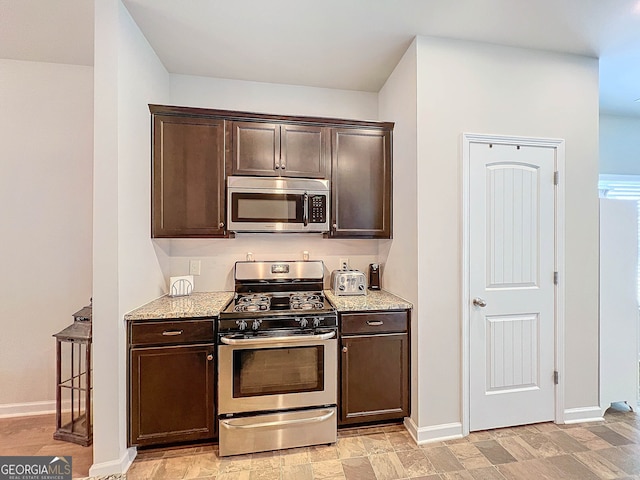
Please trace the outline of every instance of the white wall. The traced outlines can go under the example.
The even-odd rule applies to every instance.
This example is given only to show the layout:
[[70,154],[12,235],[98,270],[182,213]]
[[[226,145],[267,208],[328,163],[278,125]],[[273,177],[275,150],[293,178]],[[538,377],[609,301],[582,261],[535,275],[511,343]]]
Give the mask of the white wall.
[[255,82],[171,74],[171,102],[175,105],[289,115],[322,116],[366,120],[377,120],[377,93]]
[[600,119],[600,174],[617,174],[636,175],[640,174],[640,118],[618,116],[601,114]]
[[566,139],[566,278],[562,279],[566,287],[565,370],[562,374],[566,409],[598,406],[598,207],[597,190],[598,160],[598,62],[590,58],[419,36],[417,44],[418,126],[417,180],[420,187],[418,201],[418,297],[420,334],[425,364],[419,366],[420,410],[419,427],[426,430],[458,424],[461,420],[461,234],[461,133],[466,132],[560,138]]
[[393,156],[394,160],[393,179],[393,239],[381,242],[379,259],[383,269],[383,288],[404,297],[414,305],[411,327],[411,344],[412,410],[411,415],[419,424],[420,413],[418,399],[427,393],[422,390],[423,384],[418,381],[421,368],[426,362],[421,360],[425,352],[420,346],[425,341],[421,337],[424,331],[419,324],[418,285],[417,251],[418,231],[417,212],[421,194],[416,177],[417,165],[417,106],[418,102],[416,41],[414,41],[404,55],[379,93],[379,115],[383,120],[395,122],[393,138]]
[[0,405],[0,415],[23,414],[55,410],[55,339],[51,336],[73,322],[72,314],[89,303],[92,293],[92,274],[91,259],[92,237],[93,71],[90,67],[7,60],[0,60],[0,142],[2,146],[0,184],[0,204],[3,212],[0,230],[3,252],[0,271],[0,317],[3,333],[0,337]]
[[[323,239],[320,234],[287,234],[281,235],[239,234],[233,239],[193,239],[156,241],[157,248],[168,256],[170,264],[169,275],[181,275],[188,274],[189,259],[201,259],[201,275],[195,278],[195,291],[233,290],[233,266],[235,261],[245,260],[247,252],[253,252],[255,260],[294,259],[302,260],[302,251],[309,251],[310,258],[324,260],[327,274],[338,268],[339,258],[349,257],[351,267],[366,271],[369,263],[378,261],[378,240],[349,240]],[[294,115],[318,116],[366,120],[377,119],[377,94],[373,93],[229,80],[171,74],[171,103],[176,105]]]
[[165,285],[162,267],[169,268],[164,256],[150,240],[150,118],[147,104],[168,102],[169,95],[169,75],[120,0],[110,0],[96,3],[95,101],[94,262],[94,464],[90,470],[91,476],[125,471],[134,453],[126,448],[127,417],[126,412],[126,339],[123,315],[128,311],[162,294]]
[[325,287],[329,287],[329,276],[331,271],[339,268],[339,258],[348,258],[350,267],[366,272],[370,263],[378,262],[378,240],[357,240],[325,239],[319,234],[238,234],[235,239],[196,239],[170,240],[170,275],[188,275],[189,260],[196,259],[201,261],[201,275],[194,278],[195,291],[208,291],[223,290],[230,291],[234,290],[233,268],[236,261],[245,260],[247,252],[252,252],[254,260],[302,260],[303,251],[308,251],[311,260],[323,260],[325,267]]

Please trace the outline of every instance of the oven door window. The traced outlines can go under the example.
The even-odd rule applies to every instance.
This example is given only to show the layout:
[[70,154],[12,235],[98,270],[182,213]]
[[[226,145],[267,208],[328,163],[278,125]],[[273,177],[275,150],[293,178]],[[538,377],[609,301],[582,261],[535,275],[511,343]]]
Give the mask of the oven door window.
[[232,220],[235,222],[262,222],[303,223],[304,196],[296,194],[243,193],[232,193]]
[[233,355],[233,398],[286,394],[303,392],[324,391],[324,348],[321,344],[313,346],[260,349],[250,349],[234,350]]

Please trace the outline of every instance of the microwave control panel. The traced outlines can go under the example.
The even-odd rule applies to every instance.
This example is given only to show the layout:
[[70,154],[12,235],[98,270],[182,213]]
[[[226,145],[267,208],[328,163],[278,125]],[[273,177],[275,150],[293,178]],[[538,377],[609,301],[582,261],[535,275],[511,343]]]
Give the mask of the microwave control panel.
[[325,223],[327,218],[327,199],[326,195],[314,195],[309,197],[310,205],[309,219],[310,223]]

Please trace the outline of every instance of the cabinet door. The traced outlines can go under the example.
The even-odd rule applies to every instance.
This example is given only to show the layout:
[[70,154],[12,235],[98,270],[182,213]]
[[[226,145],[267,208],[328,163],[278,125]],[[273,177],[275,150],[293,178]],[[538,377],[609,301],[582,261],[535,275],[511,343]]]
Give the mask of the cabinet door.
[[380,129],[332,129],[332,222],[331,237],[391,238],[392,233],[391,224],[392,180],[391,151],[391,131]]
[[280,165],[280,128],[279,124],[256,122],[232,122],[232,136],[233,149],[231,173],[237,175],[249,175],[272,176],[279,175]]
[[326,165],[328,129],[317,126],[291,125],[281,125],[281,144],[280,175],[292,177],[323,178],[327,178]]
[[212,237],[225,235],[224,222],[225,215],[224,182],[224,120],[156,115],[153,118],[154,138],[153,142],[152,197],[152,237]]
[[216,434],[216,428],[214,398],[214,344],[184,346],[133,348],[130,352],[130,420],[130,446],[154,445],[173,442],[213,438]]
[[368,422],[399,419],[409,415],[409,346],[407,334],[397,334],[385,335],[366,335],[341,338],[341,383],[340,406],[340,425]]

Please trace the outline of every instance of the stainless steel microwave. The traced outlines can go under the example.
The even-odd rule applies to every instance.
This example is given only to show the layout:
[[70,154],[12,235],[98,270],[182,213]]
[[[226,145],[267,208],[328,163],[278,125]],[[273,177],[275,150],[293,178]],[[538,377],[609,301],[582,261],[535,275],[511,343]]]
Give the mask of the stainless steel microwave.
[[227,201],[228,229],[233,232],[329,232],[329,180],[300,178],[229,176],[227,180]]

